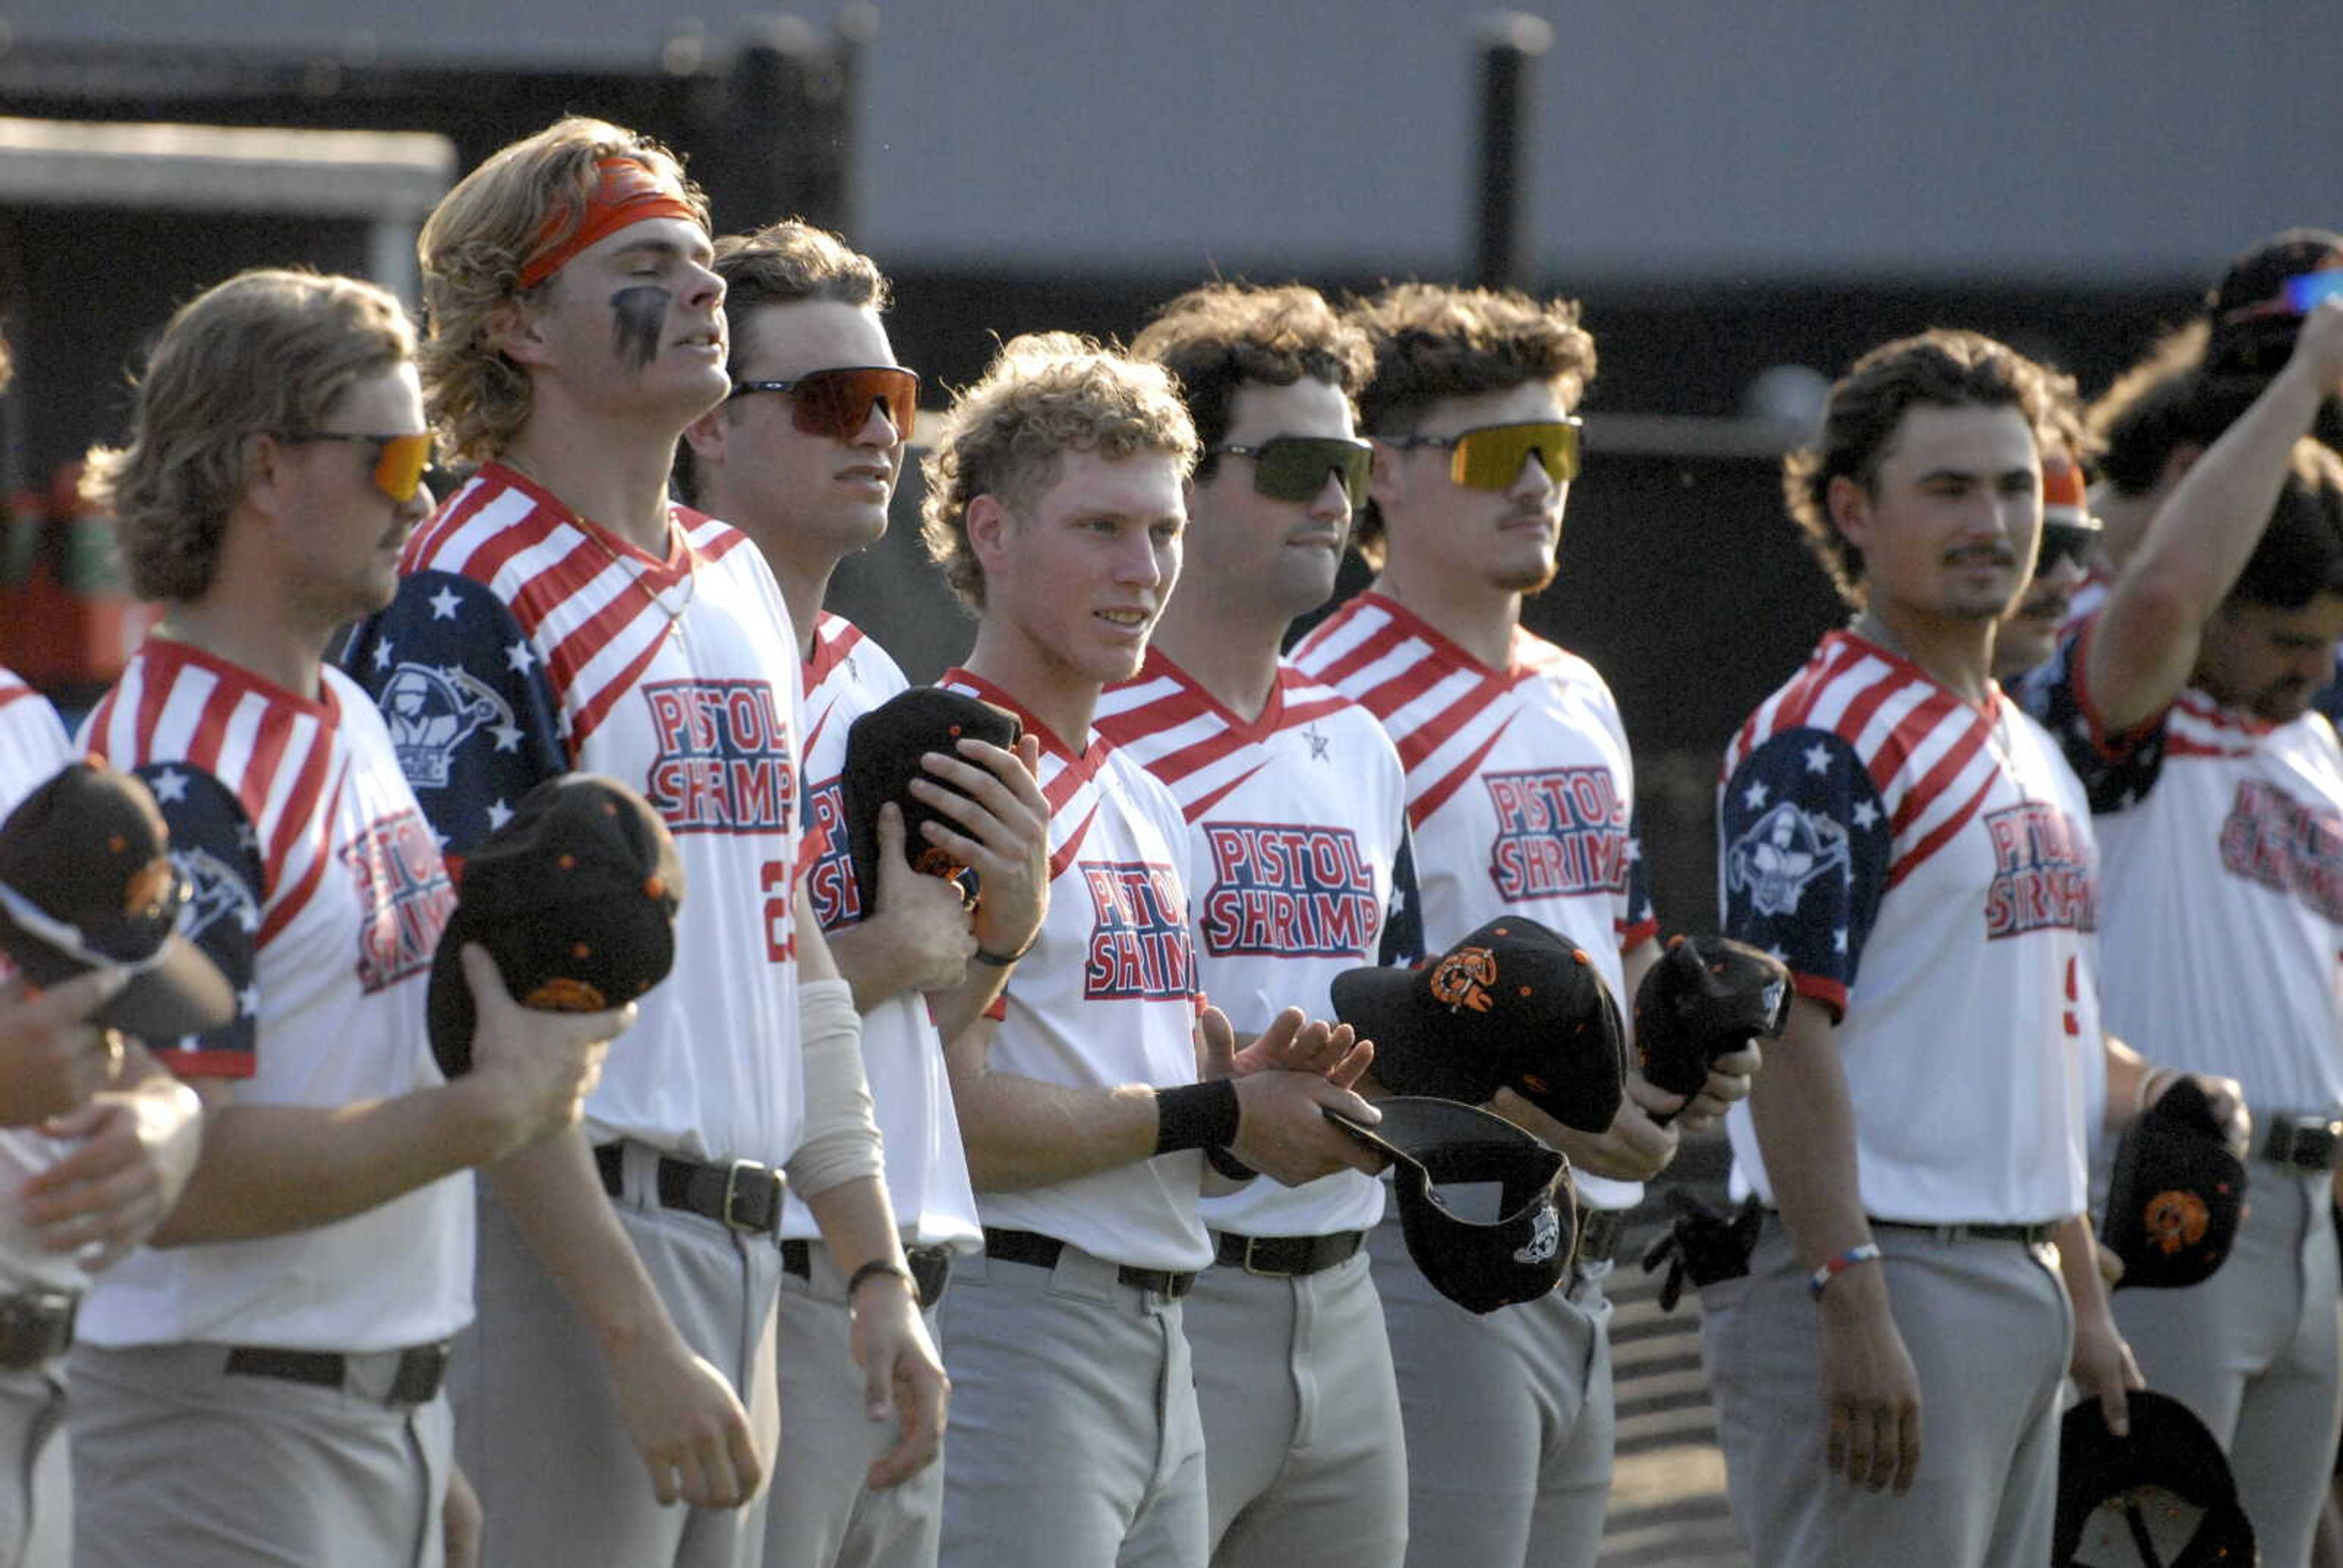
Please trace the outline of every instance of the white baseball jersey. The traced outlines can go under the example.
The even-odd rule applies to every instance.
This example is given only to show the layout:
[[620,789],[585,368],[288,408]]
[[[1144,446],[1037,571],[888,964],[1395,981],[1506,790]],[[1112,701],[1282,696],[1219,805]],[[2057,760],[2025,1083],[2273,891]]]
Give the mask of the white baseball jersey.
[[[441,856],[373,705],[340,671],[327,667],[314,702],[180,642],[151,637],[91,717],[83,737],[90,751],[146,779],[170,829],[173,859],[192,883],[194,912],[186,929],[237,990],[240,1016],[209,1034],[147,1045],[181,1076],[234,1080],[237,1104],[330,1107],[398,1096],[442,1081],[427,1049],[425,1016],[429,967],[455,895]],[[80,1314],[80,1336],[108,1347],[203,1341],[359,1352],[415,1345],[449,1337],[472,1318],[473,1177],[456,1172],[361,1214],[291,1235],[138,1251],[98,1279]]]
[[[1090,1090],[1143,1083],[1165,1089],[1196,1081],[1193,1030],[1198,1003],[1195,959],[1189,921],[1187,829],[1175,799],[1135,759],[1114,749],[1092,731],[1079,755],[1000,689],[966,670],[953,669],[938,682],[1012,711],[1041,742],[1040,786],[1051,809],[1049,907],[1038,940],[1015,970],[995,1013],[1000,1020],[988,1062],[992,1071]],[[1202,1270],[1213,1256],[1198,1213],[1203,1155],[1188,1150],[1051,1184],[979,1196],[983,1224],[1050,1235],[1117,1264],[1174,1271]]]
[[[920,994],[901,992],[862,1013],[861,1052],[885,1151],[885,1176],[895,1215],[907,1245],[948,1245],[970,1252],[980,1248],[980,1230],[939,1033]],[[818,920],[826,932],[864,918],[848,846],[840,788],[849,729],[855,719],[906,689],[907,679],[883,650],[844,618],[823,613],[817,621],[812,658],[805,667],[806,831],[820,851],[808,874],[808,893]],[[784,1212],[783,1236],[811,1240],[820,1233],[808,1206],[791,1203]]]
[[672,830],[685,874],[673,974],[640,1001],[639,1021],[609,1055],[586,1115],[597,1142],[628,1137],[696,1160],[785,1161],[800,1137],[804,1084],[799,1050],[793,896],[808,839],[800,834],[799,662],[784,604],[760,554],[728,525],[675,508],[668,558],[657,559],[575,514],[526,477],[490,463],[410,538],[394,605],[356,629],[341,660],[380,704],[408,778],[455,865],[541,780],[574,769],[608,776],[640,790]]
[[[1788,963],[1799,991],[1831,1010],[1855,1120],[1858,1178],[1865,1211],[1879,1219],[1917,1222],[2026,1223],[2063,1220],[2085,1207],[2081,1075],[2087,943],[2098,907],[2087,807],[2044,732],[1996,690],[1985,706],[1966,702],[1912,663],[1843,630],[1827,635],[1805,668],[1759,707],[1727,748],[1720,803],[1721,887],[1725,934],[1770,950]],[[1727,1116],[1738,1171],[1770,1203],[1773,1191],[1745,1104]]]
[[[1297,668],[1363,705],[1383,723],[1403,764],[1427,952],[1441,952],[1492,918],[1513,910],[1539,920],[1589,955],[1626,1012],[1634,1002],[1623,990],[1622,954],[1656,932],[1645,891],[1634,818],[1632,758],[1612,694],[1592,665],[1517,626],[1506,668],[1484,666],[1401,605],[1372,590],[1352,598],[1292,650]],[[1642,1185],[1575,1172],[1580,1199],[1593,1208],[1631,1208],[1641,1199]]]
[[[1241,1034],[1261,1032],[1285,1006],[1299,1006],[1312,1018],[1332,1018],[1329,990],[1335,974],[1363,965],[1421,958],[1405,826],[1404,779],[1392,744],[1370,713],[1283,663],[1259,718],[1243,722],[1160,651],[1151,650],[1141,674],[1102,693],[1095,726],[1107,741],[1139,761],[1172,792],[1188,826],[1191,910],[1202,991]],[[1209,1226],[1246,1235],[1300,1236],[1364,1229],[1381,1218],[1383,1192],[1375,1179],[1345,1170],[1294,1188],[1258,1180],[1229,1195],[1204,1199],[1202,1211]]]
[[2108,735],[2097,719],[2085,676],[2085,654],[2095,620],[2078,625],[2029,681],[2026,694],[2087,784],[2106,859],[2107,912],[2102,944],[2105,1012],[2112,1031],[2158,1065],[2237,1077],[2254,1106],[2271,1111],[2315,1111],[2343,1102],[2343,753],[2331,723],[2317,712],[2276,727],[2191,689],[2129,735]]
[[[44,1250],[21,1221],[17,1196],[25,1182],[71,1151],[75,1144],[49,1138],[34,1128],[0,1128],[0,1294],[32,1285],[78,1291],[87,1281],[72,1254],[55,1254]],[[12,672],[0,668],[0,819],[72,759],[75,753],[52,704]],[[15,970],[0,956],[0,980],[14,976]]]

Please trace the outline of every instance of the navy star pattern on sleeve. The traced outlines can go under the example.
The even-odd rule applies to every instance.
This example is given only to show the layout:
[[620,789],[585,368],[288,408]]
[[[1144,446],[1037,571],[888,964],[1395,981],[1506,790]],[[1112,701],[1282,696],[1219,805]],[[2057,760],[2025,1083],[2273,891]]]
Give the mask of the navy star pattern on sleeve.
[[1631,811],[1627,853],[1627,879],[1624,911],[1619,926],[1624,947],[1632,947],[1657,930],[1649,888],[1649,878],[1642,845],[1643,833],[1641,808],[1637,803]]
[[1394,858],[1391,897],[1382,929],[1377,963],[1385,967],[1413,967],[1425,958],[1420,896],[1413,862],[1412,834],[1403,827]]
[[394,604],[353,630],[337,661],[369,692],[382,711],[401,767],[453,868],[487,834],[505,825],[523,796],[538,782],[569,769],[560,711],[536,651],[508,606],[485,586],[463,576],[425,570],[405,578]]
[[1776,734],[1752,752],[1728,779],[1720,799],[1721,883],[1725,934],[1770,951],[1792,969],[1799,990],[1841,1017],[1892,866],[1892,829],[1889,814],[1866,767],[1846,740],[1825,731],[1798,728]]
[[2124,810],[2143,801],[2159,779],[2167,751],[2167,724],[2165,716],[2127,736],[2110,737],[2102,731],[2081,686],[2085,641],[2090,621],[2065,632],[2051,658],[2027,674],[2017,695],[2025,707],[2056,739],[2067,761],[2083,782],[2091,810],[2099,816]]
[[182,761],[146,763],[135,770],[151,789],[169,830],[172,860],[190,887],[190,907],[184,931],[221,970],[238,1000],[237,1016],[206,1034],[146,1042],[160,1060],[183,1076],[249,1077],[255,1069],[259,995],[256,977],[264,868],[255,831],[238,798],[214,776]]

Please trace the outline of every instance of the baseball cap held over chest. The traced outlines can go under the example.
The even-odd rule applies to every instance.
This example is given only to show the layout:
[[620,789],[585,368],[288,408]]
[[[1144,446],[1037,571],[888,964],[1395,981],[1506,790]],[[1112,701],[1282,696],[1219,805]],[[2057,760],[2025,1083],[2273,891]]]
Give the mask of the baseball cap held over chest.
[[956,745],[960,739],[977,739],[1008,750],[1014,748],[1023,730],[1020,719],[1001,709],[964,693],[936,688],[911,688],[855,719],[850,729],[840,786],[840,810],[847,829],[848,848],[865,915],[874,910],[878,886],[878,818],[881,805],[893,800],[904,814],[906,856],[915,870],[953,879],[965,869],[923,838],[921,824],[932,820],[957,830],[959,824],[910,794],[910,781],[923,778],[943,789],[954,788],[924,768],[920,759],[930,751],[959,759]]
[[1535,920],[1510,914],[1491,920],[1417,970],[1362,967],[1338,974],[1330,990],[1336,1018],[1375,1044],[1374,1076],[1395,1094],[1481,1103],[1506,1086],[1567,1127],[1597,1133],[1609,1126],[1622,1101],[1626,1067],[1625,1034],[1616,1000],[1588,956]]
[[157,1041],[219,1028],[236,1016],[236,1000],[225,977],[202,951],[178,932],[189,889],[168,858],[167,827],[146,783],[95,758],[84,758],[68,764],[16,806],[0,827],[0,948],[34,987],[52,987],[96,968],[126,969],[131,979],[118,994],[90,1015],[92,1021]]
[[675,952],[674,918],[684,891],[684,876],[672,838],[655,809],[630,788],[604,777],[574,773],[546,780],[528,792],[507,823],[480,842],[465,860],[458,896],[435,957],[427,998],[430,1046],[444,1073],[452,1079],[469,1070],[477,1010],[458,955],[468,941],[480,944],[495,960],[509,992],[524,1006],[548,1011],[598,1011],[639,999],[669,974]]
[[[1441,1099],[1396,1097],[1376,1101],[1383,1120],[1370,1127],[1328,1111],[1324,1114],[1351,1136],[1391,1158],[1403,1234],[1412,1259],[1429,1282],[1458,1305],[1481,1314],[1544,1296],[1556,1287],[1570,1267],[1576,1243],[1575,1199],[1566,1158],[1539,1139],[1486,1111]],[[1496,1189],[1490,1220],[1469,1215],[1463,1186],[1489,1183]]]

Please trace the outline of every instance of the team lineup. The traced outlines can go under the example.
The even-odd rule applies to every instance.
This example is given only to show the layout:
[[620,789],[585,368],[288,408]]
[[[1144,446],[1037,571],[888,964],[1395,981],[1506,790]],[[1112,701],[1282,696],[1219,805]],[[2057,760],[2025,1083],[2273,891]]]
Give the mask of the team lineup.
[[[450,190],[421,230],[422,325],[373,284],[286,269],[239,273],[180,308],[140,369],[129,429],[88,466],[154,628],[74,737],[40,693],[0,671],[0,1564],[1251,1565],[1594,1564],[1620,1441],[1608,1290],[1627,1222],[1691,1133],[1725,1129],[1735,1211],[1689,1203],[1650,1260],[1692,1288],[1734,1522],[1758,1563],[2343,1563],[2323,1521],[2343,1425],[2336,1181],[2343,1114],[2343,751],[2322,711],[2343,627],[2343,236],[2293,229],[2241,256],[2187,328],[2087,408],[2072,378],[1974,332],[1932,329],[1864,355],[1783,471],[1786,511],[1849,614],[1728,739],[1715,793],[1721,936],[1649,896],[1630,736],[1601,673],[1523,623],[1556,573],[1596,347],[1571,301],[1412,282],[1339,303],[1306,286],[1209,283],[1164,304],[1126,349],[1061,332],[1012,337],[938,418],[888,338],[889,281],[870,256],[796,219],[721,237],[675,155],[621,127],[574,116],[499,151]],[[920,542],[976,629],[965,658],[925,688],[825,599],[840,562],[879,540],[913,440],[924,450]],[[1353,549],[1373,580],[1318,621]]]

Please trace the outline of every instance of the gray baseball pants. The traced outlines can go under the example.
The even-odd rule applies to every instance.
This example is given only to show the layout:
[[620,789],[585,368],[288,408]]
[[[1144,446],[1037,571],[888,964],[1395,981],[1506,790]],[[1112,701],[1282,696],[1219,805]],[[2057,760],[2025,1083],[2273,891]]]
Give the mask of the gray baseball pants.
[[55,1369],[43,1367],[0,1371],[0,1568],[34,1568],[69,1562],[71,1551],[72,1495],[68,1446],[65,1432],[65,1393]]

